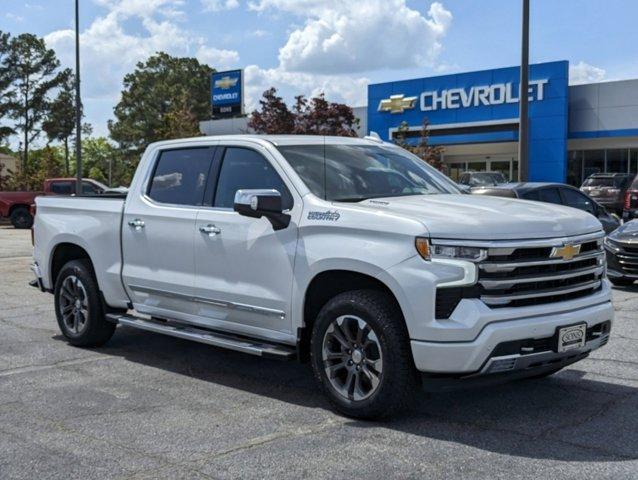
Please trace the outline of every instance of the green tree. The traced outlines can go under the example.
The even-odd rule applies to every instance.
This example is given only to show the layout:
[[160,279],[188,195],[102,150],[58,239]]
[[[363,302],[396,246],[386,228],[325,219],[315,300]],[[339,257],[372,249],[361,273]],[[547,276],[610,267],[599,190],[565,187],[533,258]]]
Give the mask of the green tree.
[[10,90],[9,113],[22,137],[23,158],[22,165],[22,175],[25,180],[29,174],[29,148],[32,141],[36,139],[41,132],[41,123],[46,117],[49,106],[49,94],[62,85],[68,75],[68,71],[59,71],[60,63],[53,50],[47,48],[43,39],[31,34],[22,34],[11,39],[9,43],[9,51],[3,64],[7,68],[12,72],[13,80]]
[[88,173],[88,178],[94,179],[112,186],[114,180],[119,180],[123,172],[120,172],[120,159],[121,155],[117,148],[105,137],[99,137],[95,138],[88,138],[82,141],[82,153],[83,167],[84,171]]
[[164,117],[164,123],[160,128],[158,132],[161,137],[166,139],[195,137],[201,135],[199,128],[199,121],[193,110],[192,106],[187,95],[181,94],[171,105],[169,110]]
[[140,154],[150,142],[176,137],[183,133],[181,127],[173,118],[187,113],[191,131],[194,123],[211,117],[210,97],[210,77],[214,70],[208,66],[201,64],[194,58],[178,58],[161,52],[138,64],[135,71],[125,76],[121,100],[114,109],[115,119],[109,122],[110,137],[126,152]]
[[24,185],[29,190],[42,190],[44,180],[51,178],[58,178],[64,176],[63,161],[64,163],[64,156],[62,148],[48,145],[41,149],[33,149],[30,156],[30,172],[28,176],[23,179]]
[[75,91],[74,86],[75,78],[70,70],[65,70],[65,78],[55,99],[50,103],[47,117],[42,124],[42,128],[50,141],[60,141],[64,146],[65,169],[66,175],[70,175],[69,160],[69,143],[74,133],[76,120],[75,97]]
[[10,102],[12,94],[9,88],[13,81],[13,73],[5,64],[7,56],[10,50],[10,34],[0,30],[0,142],[5,141],[7,137],[14,133],[14,129],[4,123],[10,111]]

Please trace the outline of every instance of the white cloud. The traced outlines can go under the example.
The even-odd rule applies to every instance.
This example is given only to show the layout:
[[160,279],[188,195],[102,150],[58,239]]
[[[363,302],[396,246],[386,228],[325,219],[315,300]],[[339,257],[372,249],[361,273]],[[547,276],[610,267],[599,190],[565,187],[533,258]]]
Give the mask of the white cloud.
[[442,49],[442,40],[452,23],[452,14],[437,2],[432,3],[426,15],[408,7],[405,0],[325,0],[260,0],[249,4],[249,8],[256,11],[278,9],[306,18],[304,25],[294,30],[290,35],[287,42],[279,51],[280,66],[287,71],[330,74],[359,72],[383,69],[435,66],[436,60]]
[[575,64],[571,64],[569,68],[569,83],[573,85],[600,82],[605,80],[606,72],[604,69],[593,66],[582,61]]
[[254,31],[249,34],[254,37],[261,38],[265,37],[269,35],[269,32],[265,30],[258,29]]
[[249,65],[244,69],[245,79],[245,107],[248,112],[256,109],[263,92],[267,89],[274,86],[282,97],[289,103],[293,101],[294,96],[301,94],[311,97],[324,92],[328,100],[343,102],[353,106],[366,105],[368,79],[364,77],[354,78],[349,76],[335,75],[320,75],[285,71],[280,68],[263,69],[256,65]]
[[196,57],[201,63],[205,63],[218,70],[225,69],[237,66],[239,59],[239,55],[237,51],[231,50],[213,48],[202,44],[197,50]]
[[24,21],[24,17],[9,12],[5,14],[5,16],[6,18],[15,22],[16,22],[20,23]]
[[239,0],[201,0],[203,6],[205,11],[218,12],[216,11],[229,10],[234,9],[239,7]]

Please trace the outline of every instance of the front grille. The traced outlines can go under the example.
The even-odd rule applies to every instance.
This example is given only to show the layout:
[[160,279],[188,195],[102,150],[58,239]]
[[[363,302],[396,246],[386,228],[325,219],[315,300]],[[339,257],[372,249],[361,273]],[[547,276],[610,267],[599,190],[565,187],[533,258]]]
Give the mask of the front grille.
[[609,242],[613,248],[611,251],[615,259],[616,266],[620,267],[623,273],[631,275],[638,275],[638,244],[634,243],[626,243],[615,240],[609,240]]
[[[602,243],[602,237],[593,239],[589,238],[580,244],[580,252],[571,258],[552,257],[553,247],[528,245],[488,248],[487,258],[478,264],[478,280],[476,285],[469,287],[441,288],[437,290],[435,313],[437,319],[449,318],[462,298],[478,298],[491,308],[531,306],[575,299],[589,295],[601,288],[605,266],[604,261],[605,255]],[[635,267],[638,273],[638,253]]]

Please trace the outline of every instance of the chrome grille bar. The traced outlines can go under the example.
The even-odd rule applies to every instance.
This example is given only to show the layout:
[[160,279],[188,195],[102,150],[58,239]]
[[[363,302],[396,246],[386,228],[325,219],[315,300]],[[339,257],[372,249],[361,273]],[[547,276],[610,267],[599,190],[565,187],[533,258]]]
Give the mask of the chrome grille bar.
[[595,258],[601,258],[604,254],[604,250],[595,250],[595,251],[576,256],[572,260],[556,259],[551,259],[511,262],[484,262],[478,265],[480,269],[488,273],[513,271],[512,270],[520,267],[539,266],[561,264],[567,264],[574,263]]
[[521,300],[535,298],[541,298],[564,295],[576,292],[590,289],[591,290],[597,289],[601,284],[601,280],[597,280],[593,282],[587,282],[576,284],[568,287],[524,292],[515,294],[497,295],[483,295],[479,298],[488,305],[498,305],[503,306],[515,300]]
[[478,283],[482,285],[486,289],[508,289],[515,285],[556,280],[562,280],[594,274],[596,276],[601,276],[604,270],[604,266],[595,266],[593,267],[584,268],[562,272],[558,272],[549,275],[533,276],[525,276],[501,279],[480,279]]

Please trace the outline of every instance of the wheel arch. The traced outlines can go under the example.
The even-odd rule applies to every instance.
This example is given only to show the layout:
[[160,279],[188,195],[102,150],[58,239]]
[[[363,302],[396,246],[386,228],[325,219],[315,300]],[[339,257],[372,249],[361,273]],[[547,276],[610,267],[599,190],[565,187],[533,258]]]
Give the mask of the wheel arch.
[[337,295],[348,291],[361,290],[375,290],[385,293],[394,303],[397,309],[402,315],[405,322],[405,316],[397,297],[390,287],[369,272],[365,272],[349,269],[340,269],[336,268],[324,270],[315,274],[308,284],[303,297],[303,321],[299,331],[299,357],[301,361],[307,361],[309,357],[310,340],[312,328],[318,314],[325,304]]
[[58,276],[64,265],[70,261],[84,259],[88,260],[93,271],[93,275],[95,279],[95,274],[92,260],[86,249],[76,243],[68,242],[61,242],[52,249],[50,264],[50,285],[54,288]]
[[26,208],[29,212],[30,214],[30,205],[29,205],[25,203],[15,203],[17,204],[12,204],[9,208],[8,213],[8,217],[10,217],[16,209],[21,208]]

